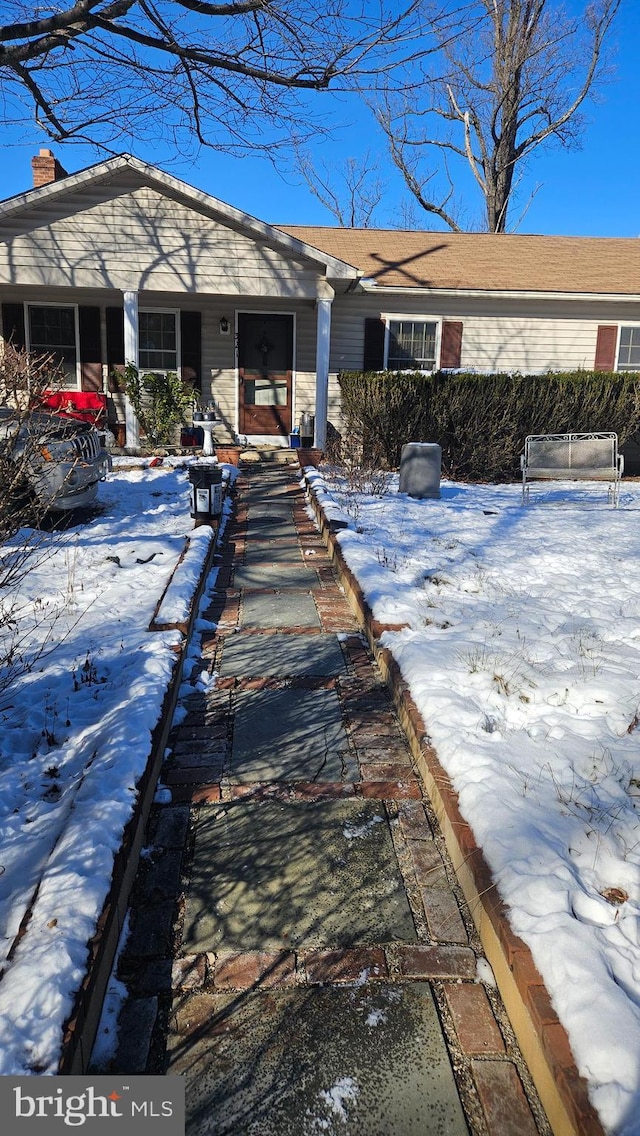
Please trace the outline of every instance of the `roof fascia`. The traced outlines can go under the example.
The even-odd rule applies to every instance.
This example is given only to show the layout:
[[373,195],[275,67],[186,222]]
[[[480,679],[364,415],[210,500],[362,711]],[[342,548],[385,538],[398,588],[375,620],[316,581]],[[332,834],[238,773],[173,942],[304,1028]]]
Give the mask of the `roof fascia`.
[[74,174],[70,174],[64,177],[40,187],[31,189],[0,202],[0,218],[7,216],[50,200],[88,184],[101,182],[117,171],[133,164],[132,160],[126,161],[121,157],[116,157],[94,165]]
[[326,276],[335,280],[357,281],[361,273],[354,267],[220,200],[157,168],[129,155],[120,155],[66,177],[0,202],[0,220],[27,208],[33,208],[89,185],[106,181],[116,173],[129,169],[138,173],[144,180],[186,203],[241,229],[248,235],[266,242],[295,256],[308,259],[322,267]]
[[372,295],[390,295],[400,297],[406,297],[420,295],[435,297],[441,296],[448,297],[514,299],[549,300],[565,299],[573,301],[640,302],[640,293],[606,293],[524,290],[446,288],[393,286],[367,282],[360,280],[359,287],[362,291]]

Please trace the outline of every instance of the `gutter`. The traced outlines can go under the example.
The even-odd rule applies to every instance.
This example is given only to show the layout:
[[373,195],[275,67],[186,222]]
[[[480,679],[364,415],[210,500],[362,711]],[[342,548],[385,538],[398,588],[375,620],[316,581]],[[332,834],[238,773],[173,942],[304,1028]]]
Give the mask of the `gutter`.
[[640,303],[640,293],[575,292],[507,289],[478,289],[450,287],[446,288],[384,285],[363,276],[358,283],[364,293],[404,297],[413,296],[468,298],[485,299],[489,298],[519,300],[525,299],[536,300],[561,300],[616,303]]

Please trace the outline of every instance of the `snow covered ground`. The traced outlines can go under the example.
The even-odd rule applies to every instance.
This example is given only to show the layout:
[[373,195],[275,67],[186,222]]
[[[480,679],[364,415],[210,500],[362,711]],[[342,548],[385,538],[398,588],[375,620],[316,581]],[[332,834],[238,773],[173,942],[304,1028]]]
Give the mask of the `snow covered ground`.
[[12,648],[16,674],[9,686],[0,681],[0,1074],[55,1073],[64,1024],[87,966],[87,946],[108,891],[114,856],[135,802],[135,786],[147,763],[152,733],[175,665],[180,632],[148,630],[162,598],[157,623],[184,622],[212,536],[209,525],[194,529],[187,475],[179,462],[167,459],[157,468],[118,459],[110,479],[99,488],[99,511],[93,519],[66,532],[37,533],[25,529],[0,551],[0,580],[5,579],[12,560],[26,547],[29,557],[17,585],[0,589],[0,659]]
[[569,1035],[575,1057],[606,1128],[620,1136],[640,1135],[640,490],[640,484],[625,483],[618,511],[609,506],[602,485],[533,485],[530,505],[522,508],[520,486],[443,484],[441,500],[416,501],[397,493],[397,478],[390,478],[388,493],[370,497],[318,471],[310,475],[327,511],[350,522],[338,536],[347,562],[358,579],[376,620],[407,627],[382,637],[400,665],[440,759],[459,794],[460,807],[482,847],[516,931],[528,945]]
[[[316,471],[308,471],[329,513],[349,520],[340,542],[378,620],[407,627],[384,636],[399,662],[512,916],[513,929],[530,945],[605,1125],[616,1136],[640,1135],[640,823],[640,484],[625,483],[619,511],[607,505],[603,486],[532,487],[532,505],[522,509],[519,488],[444,484],[441,501],[416,501],[398,494],[394,478],[384,496],[369,496]],[[45,653],[0,696],[0,922],[4,962],[0,988],[0,1074],[56,1071],[62,1028],[86,965],[86,946],[108,888],[113,857],[132,809],[135,783],[148,758],[150,738],[174,663],[178,632],[147,630],[168,584],[158,622],[181,622],[206,552],[208,529],[193,530],[186,473],[167,460],[158,468],[118,466],[100,491],[101,514],[66,534],[44,534],[31,549],[32,565],[17,589],[0,590],[3,638],[29,659],[44,641]],[[3,553],[2,565],[31,535],[23,531]],[[28,910],[27,934],[15,941]]]

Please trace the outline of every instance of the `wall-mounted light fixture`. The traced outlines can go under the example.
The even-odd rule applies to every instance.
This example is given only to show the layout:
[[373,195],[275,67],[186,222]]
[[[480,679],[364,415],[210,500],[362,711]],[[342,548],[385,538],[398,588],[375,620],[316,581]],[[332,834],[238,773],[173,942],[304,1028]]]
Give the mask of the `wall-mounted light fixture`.
[[226,335],[230,334],[230,323],[227,317],[224,316],[220,318],[219,325],[219,330],[221,335]]

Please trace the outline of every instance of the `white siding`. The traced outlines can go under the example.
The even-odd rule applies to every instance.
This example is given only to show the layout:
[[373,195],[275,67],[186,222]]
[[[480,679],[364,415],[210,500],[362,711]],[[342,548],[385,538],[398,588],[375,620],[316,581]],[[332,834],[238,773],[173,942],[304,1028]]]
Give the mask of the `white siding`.
[[640,319],[640,304],[615,305],[610,302],[597,301],[541,300],[485,298],[378,295],[337,297],[334,303],[331,366],[332,371],[361,369],[363,362],[365,318],[397,314],[416,315],[461,321],[463,325],[461,366],[486,370],[540,371],[555,369],[593,369],[598,325],[604,323],[633,322]]
[[42,205],[26,220],[24,214],[5,220],[0,228],[0,283],[190,293],[206,291],[234,295],[316,297],[318,273],[310,264],[270,249],[266,243],[230,228],[144,185],[117,195],[104,187],[102,200],[94,200],[97,190],[51,205],[48,212]]
[[592,369],[594,364],[597,329],[597,324],[578,320],[559,320],[516,317],[496,317],[489,319],[474,315],[464,321],[461,366],[498,371],[536,372],[550,370]]
[[299,310],[296,325],[296,345],[294,399],[292,421],[293,426],[299,425],[301,412],[315,413],[315,385],[316,381],[315,366],[316,344],[316,311],[314,306],[309,304]]

